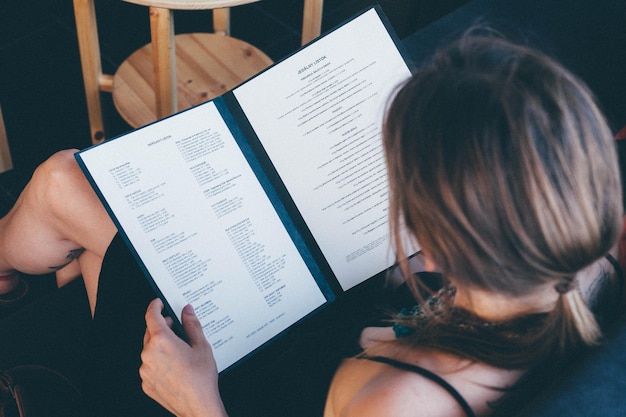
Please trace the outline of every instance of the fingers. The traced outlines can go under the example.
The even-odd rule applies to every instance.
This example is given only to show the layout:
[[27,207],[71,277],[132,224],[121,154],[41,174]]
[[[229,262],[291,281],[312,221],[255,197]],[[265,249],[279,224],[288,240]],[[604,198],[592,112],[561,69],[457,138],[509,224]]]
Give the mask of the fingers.
[[189,304],[183,308],[182,313],[182,322],[183,328],[191,346],[200,346],[208,344],[204,335],[201,324],[196,316],[192,306]]
[[163,320],[162,312],[164,307],[163,302],[159,298],[155,298],[149,305],[146,312],[145,318],[147,327],[150,328],[158,328]]
[[164,307],[162,302],[158,297],[150,303],[148,307],[145,315],[146,329],[143,341],[145,347],[148,344],[153,334],[163,330],[164,326],[166,327],[170,327],[167,323],[162,315],[162,311]]
[[[164,317],[162,313],[164,306],[163,302],[158,297],[149,304],[145,315],[146,329],[144,337],[144,345],[149,342],[150,338],[159,332],[171,329],[174,321],[169,317]],[[200,346],[208,344],[204,336],[201,324],[196,316],[192,306],[189,304],[184,307],[182,311],[182,322],[183,328],[191,346]]]
[[175,415],[183,416],[200,415],[226,416],[219,392],[217,368],[209,345],[203,334],[202,327],[190,304],[184,308],[181,315],[183,327],[188,337],[189,344],[176,336],[169,326],[171,322],[162,316],[163,304],[158,298],[150,303],[145,315],[147,327],[144,337],[144,348],[141,354],[142,363],[139,372],[144,392]]

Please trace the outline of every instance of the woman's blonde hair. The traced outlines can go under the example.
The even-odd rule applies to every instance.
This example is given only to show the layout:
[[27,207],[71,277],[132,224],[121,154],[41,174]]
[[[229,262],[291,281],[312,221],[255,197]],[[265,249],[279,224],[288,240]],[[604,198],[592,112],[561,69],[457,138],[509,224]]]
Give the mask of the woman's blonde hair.
[[541,286],[552,283],[562,295],[545,327],[546,333],[563,348],[575,342],[594,343],[599,335],[597,324],[578,291],[570,291],[576,273],[607,253],[617,240],[622,224],[621,188],[615,145],[608,127],[590,92],[582,82],[552,59],[535,50],[498,38],[469,35],[441,51],[397,91],[387,111],[384,129],[384,140],[391,192],[391,229],[400,260],[406,255],[402,245],[403,229],[407,229],[441,270],[463,285],[515,296],[530,294]]

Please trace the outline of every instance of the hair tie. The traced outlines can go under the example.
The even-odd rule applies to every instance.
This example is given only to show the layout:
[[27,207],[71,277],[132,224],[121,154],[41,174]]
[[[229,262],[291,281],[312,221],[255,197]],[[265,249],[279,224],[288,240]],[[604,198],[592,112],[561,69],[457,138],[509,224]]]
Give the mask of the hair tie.
[[574,279],[572,278],[567,278],[563,279],[555,285],[555,289],[560,295],[565,294],[572,290],[574,287]]

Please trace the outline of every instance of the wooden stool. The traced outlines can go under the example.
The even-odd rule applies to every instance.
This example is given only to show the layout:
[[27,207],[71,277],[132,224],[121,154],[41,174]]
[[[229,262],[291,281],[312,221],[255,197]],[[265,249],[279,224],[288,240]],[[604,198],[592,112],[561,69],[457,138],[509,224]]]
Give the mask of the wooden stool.
[[[121,64],[114,76],[102,74],[94,4],[94,0],[74,0],[74,7],[92,137],[92,143],[98,143],[105,138],[99,93],[103,91],[112,92],[115,107],[127,123],[134,127],[142,126],[225,93],[270,65],[273,61],[260,50],[241,40],[229,36],[229,7],[255,2],[256,0],[127,0],[123,1],[150,7],[151,43],[140,48]],[[174,34],[173,10],[212,10],[214,33]],[[302,44],[320,35],[323,0],[304,0],[304,12]]]

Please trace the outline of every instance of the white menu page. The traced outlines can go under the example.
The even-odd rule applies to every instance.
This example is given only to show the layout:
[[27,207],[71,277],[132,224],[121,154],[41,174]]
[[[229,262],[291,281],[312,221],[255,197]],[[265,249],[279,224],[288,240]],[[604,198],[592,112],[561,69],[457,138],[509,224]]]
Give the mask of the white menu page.
[[233,91],[330,266],[344,291],[389,267],[394,261],[389,252],[388,203],[388,187],[381,135],[384,108],[393,88],[411,76],[410,71],[374,8],[298,53],[296,59],[288,59],[239,87]]
[[93,148],[79,154],[114,216],[160,291],[178,317],[186,304],[191,302],[203,326],[204,332],[213,347],[219,369],[223,370],[325,302],[324,297],[215,106],[210,102]]

